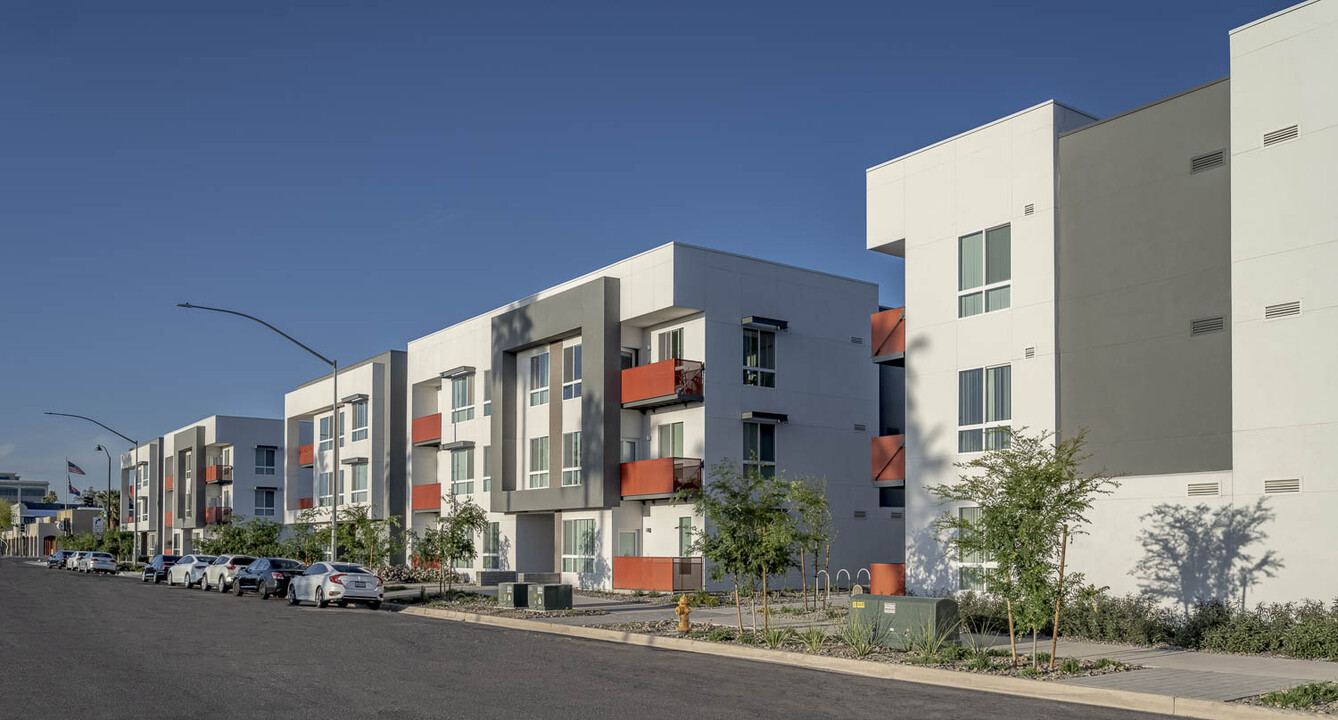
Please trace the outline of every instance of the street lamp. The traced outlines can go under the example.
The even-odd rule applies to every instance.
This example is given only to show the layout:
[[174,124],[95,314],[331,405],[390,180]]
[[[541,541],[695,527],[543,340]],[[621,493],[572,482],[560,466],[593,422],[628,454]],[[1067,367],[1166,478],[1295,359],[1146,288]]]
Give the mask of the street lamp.
[[235,315],[261,324],[306,351],[331,367],[332,371],[332,415],[331,420],[333,453],[330,486],[332,499],[331,514],[330,561],[337,561],[337,514],[339,499],[339,481],[340,449],[339,436],[342,430],[338,410],[339,401],[337,385],[338,361],[327,358],[269,323],[251,315],[233,310],[195,305],[188,303],[177,303],[178,307],[211,311]]
[[[44,415],[68,417],[84,420],[97,425],[132,444],[135,455],[135,467],[137,473],[139,468],[138,457],[139,443],[135,440],[113,429],[99,421],[89,417],[75,414],[62,413],[46,411]],[[108,495],[107,502],[110,503],[110,452],[100,445],[97,448],[108,453]],[[110,509],[108,511],[108,525],[111,522]],[[132,556],[131,561],[135,560]]]
[[111,475],[112,469],[111,454],[109,450],[100,444],[96,445],[96,451],[103,451],[107,456],[107,494],[105,499],[106,515],[106,520],[104,532],[112,531],[113,523],[111,508]]

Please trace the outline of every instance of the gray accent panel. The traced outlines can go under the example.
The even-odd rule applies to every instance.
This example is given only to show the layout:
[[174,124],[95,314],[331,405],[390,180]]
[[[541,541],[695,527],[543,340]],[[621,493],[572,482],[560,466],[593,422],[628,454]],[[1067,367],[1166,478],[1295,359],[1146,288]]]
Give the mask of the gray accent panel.
[[[203,426],[194,426],[178,433],[173,436],[175,454],[171,461],[174,471],[174,526],[184,529],[204,528],[203,510],[205,497],[204,469],[205,465],[204,448],[205,430]],[[185,517],[186,482],[180,460],[181,453],[187,449],[191,450],[192,475],[190,496],[192,500],[190,517]]]
[[1058,419],[1061,432],[1089,429],[1090,468],[1141,475],[1223,470],[1231,468],[1231,345],[1229,320],[1226,331],[1190,337],[1192,319],[1230,314],[1230,160],[1227,166],[1190,175],[1191,157],[1229,146],[1229,83],[1223,80],[1087,127],[1059,138],[1059,203],[1057,253]]
[[[388,493],[386,508],[387,515],[399,519],[399,527],[392,532],[395,540],[403,540],[406,523],[405,513],[408,503],[407,454],[409,450],[409,441],[407,385],[407,353],[403,351],[389,351],[383,355],[388,366],[386,393],[389,399],[388,418],[389,429],[387,441]],[[406,550],[402,549],[396,553],[395,561],[401,563],[406,561]]]
[[[620,324],[618,279],[603,277],[492,318],[493,396],[491,462],[494,473],[490,508],[496,512],[526,512],[606,508],[620,504],[619,454],[616,443],[605,453],[606,438],[620,438]],[[517,388],[518,371],[515,353],[577,335],[582,336],[582,423],[583,485],[564,489],[560,482],[560,425],[550,431],[550,449],[557,447],[558,465],[550,465],[550,487],[543,490],[519,490],[517,411],[520,407]],[[550,354],[550,372],[557,367],[557,380],[550,390],[550,403],[561,404],[561,352],[555,360]]]
[[562,398],[561,394],[563,375],[563,345],[560,340],[549,344],[549,440],[549,487],[560,486],[562,461],[562,439],[563,429]]

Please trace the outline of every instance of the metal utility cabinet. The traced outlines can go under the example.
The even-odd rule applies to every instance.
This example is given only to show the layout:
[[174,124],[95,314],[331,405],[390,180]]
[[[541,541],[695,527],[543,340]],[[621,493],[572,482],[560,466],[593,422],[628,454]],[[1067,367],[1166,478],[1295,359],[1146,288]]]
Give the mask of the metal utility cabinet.
[[954,599],[887,595],[858,594],[851,596],[849,618],[851,624],[862,623],[869,627],[871,632],[876,631],[879,644],[896,648],[905,648],[908,637],[912,638],[929,632],[953,644],[959,641],[960,619],[958,605]]
[[528,608],[534,610],[547,611],[572,609],[573,587],[569,584],[533,584],[528,586]]
[[524,608],[528,607],[529,590],[530,584],[521,582],[503,582],[498,584],[498,602],[500,606],[510,608]]

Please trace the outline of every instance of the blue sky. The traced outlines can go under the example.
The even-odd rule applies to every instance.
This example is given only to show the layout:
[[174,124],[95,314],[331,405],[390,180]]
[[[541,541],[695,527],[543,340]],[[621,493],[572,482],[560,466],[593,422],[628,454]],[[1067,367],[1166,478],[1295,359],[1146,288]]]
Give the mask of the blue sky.
[[98,444],[125,445],[91,425],[40,415],[47,409],[95,416],[135,438],[157,435],[211,414],[281,415],[283,392],[323,371],[314,358],[240,319],[176,309],[179,301],[228,306],[259,314],[340,362],[354,361],[671,239],[878,281],[885,305],[901,303],[900,262],[864,251],[864,169],[885,160],[1051,97],[1103,117],[1227,74],[1227,30],[1287,6],[1288,2],[1198,0],[1172,3],[592,3],[9,3],[0,9],[0,219],[0,343],[0,470],[58,481],[67,455],[105,483]]

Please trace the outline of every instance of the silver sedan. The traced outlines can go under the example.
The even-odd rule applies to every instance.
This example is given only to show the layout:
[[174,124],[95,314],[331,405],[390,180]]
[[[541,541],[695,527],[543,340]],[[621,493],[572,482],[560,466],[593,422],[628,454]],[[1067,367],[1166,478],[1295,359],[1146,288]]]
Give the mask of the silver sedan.
[[383,581],[365,566],[349,563],[318,562],[312,565],[301,575],[293,577],[290,582],[287,597],[290,605],[297,605],[304,600],[314,602],[319,608],[325,608],[331,601],[341,607],[345,607],[351,602],[365,603],[370,609],[379,609],[383,598]]

